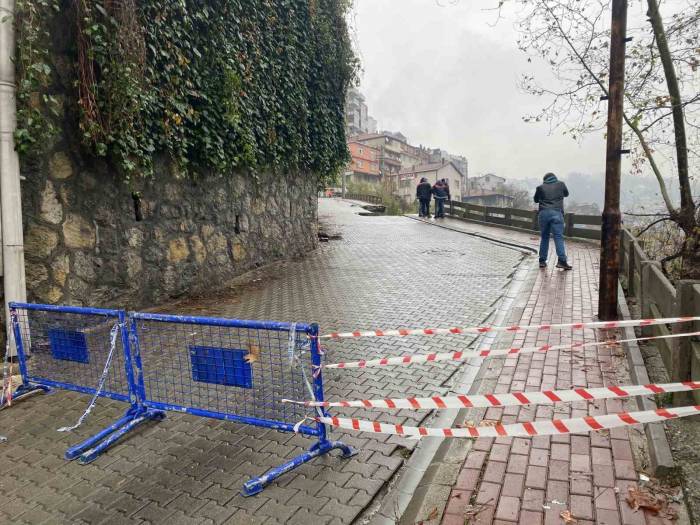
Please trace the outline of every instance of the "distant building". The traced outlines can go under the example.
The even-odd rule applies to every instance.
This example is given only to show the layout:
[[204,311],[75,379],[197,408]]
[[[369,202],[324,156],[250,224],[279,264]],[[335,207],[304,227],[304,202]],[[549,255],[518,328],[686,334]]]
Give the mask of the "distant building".
[[384,133],[375,133],[371,134],[362,134],[349,138],[353,141],[367,145],[376,148],[379,152],[378,159],[380,172],[382,176],[386,176],[397,173],[401,170],[401,157],[402,149],[401,142],[392,136]]
[[451,161],[455,165],[462,175],[462,187],[465,188],[465,194],[468,186],[468,161],[466,157],[459,155],[452,154],[439,148],[432,149],[428,149],[427,152],[430,163]]
[[356,89],[351,87],[348,90],[346,97],[346,127],[348,135],[354,135],[367,132],[367,124],[368,108],[365,102],[364,96]]
[[351,182],[376,184],[381,182],[381,175],[379,165],[379,149],[360,142],[352,141],[348,143],[351,156],[351,161],[345,174],[347,183]]
[[408,144],[407,139],[401,132],[393,132],[383,131],[379,133],[370,133],[358,135],[350,138],[350,140],[369,145],[379,150],[379,167],[383,176],[387,176],[395,174],[411,166],[422,165],[428,163],[430,158],[426,149]]
[[367,120],[367,133],[376,133],[378,128],[378,123],[376,119],[368,115]]
[[460,201],[462,197],[461,173],[452,162],[439,162],[441,163],[424,164],[411,167],[389,176],[390,186],[393,194],[410,203],[415,200],[416,188],[421,178],[425,177],[432,185],[440,179],[447,179],[450,189],[452,200]]
[[501,192],[506,180],[505,178],[497,176],[494,174],[486,174],[479,177],[473,177],[468,180],[466,195],[471,196],[477,196],[491,194]]
[[345,109],[346,115],[346,132],[349,137],[360,134],[372,133],[376,133],[377,129],[377,121],[368,114],[368,107],[365,101],[365,97],[357,89],[350,87],[346,95],[346,105]]
[[513,207],[514,198],[500,193],[485,193],[481,195],[462,196],[462,202],[483,206],[506,207]]

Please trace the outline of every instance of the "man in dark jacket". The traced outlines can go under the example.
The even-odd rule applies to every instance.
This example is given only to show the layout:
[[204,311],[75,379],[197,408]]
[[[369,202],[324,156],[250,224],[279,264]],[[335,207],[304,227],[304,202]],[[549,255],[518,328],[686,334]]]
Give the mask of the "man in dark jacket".
[[441,181],[443,180],[438,180],[432,188],[432,193],[435,199],[435,218],[444,218],[444,204],[448,197],[448,187]]
[[450,201],[451,201],[451,197],[449,183],[448,179],[443,178],[442,181],[446,188],[447,194],[447,200]]
[[548,255],[550,234],[553,235],[558,259],[556,267],[566,270],[571,270],[572,266],[568,265],[563,237],[564,229],[564,213],[563,202],[564,198],[570,196],[565,184],[557,179],[553,173],[548,173],[544,176],[543,184],[537,187],[534,197],[534,201],[539,204],[538,218],[541,234],[541,238],[539,254],[539,267],[545,269]]
[[432,192],[431,185],[424,176],[420,181],[421,182],[417,185],[416,192],[416,197],[418,198],[420,205],[419,213],[419,217],[423,217],[430,218],[430,203]]

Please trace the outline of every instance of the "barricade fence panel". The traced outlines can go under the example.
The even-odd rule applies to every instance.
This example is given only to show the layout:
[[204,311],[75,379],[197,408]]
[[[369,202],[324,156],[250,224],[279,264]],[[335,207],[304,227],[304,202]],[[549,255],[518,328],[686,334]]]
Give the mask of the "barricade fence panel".
[[[26,380],[47,386],[94,394],[111,350],[111,335],[115,325],[121,330],[119,312],[111,310],[87,309],[72,307],[54,307],[46,305],[18,305],[13,308],[24,359],[22,363],[26,369]],[[101,396],[123,401],[130,401],[130,382],[127,376],[125,362],[126,355],[122,339],[117,335],[111,363]]]
[[[308,328],[305,324],[294,329],[294,335],[290,337],[291,325],[280,323],[266,323],[205,318],[168,316],[136,313],[131,316],[136,343],[137,363],[140,367],[146,406],[162,409],[184,411],[266,426],[281,424],[288,430],[304,418],[315,415],[306,408],[291,408],[280,400],[292,395],[308,397],[313,377],[309,347]],[[300,431],[317,436],[317,428],[304,426]]]
[[12,325],[19,355],[24,389],[62,388],[94,395],[76,425],[60,429],[68,432],[79,427],[94,408],[98,396],[130,402],[122,418],[65,451],[65,459],[79,458],[81,463],[89,463],[144,422],[163,419],[166,410],[311,435],[317,438],[308,451],[245,483],[241,492],[247,496],[255,494],[281,475],[336,448],[347,458],[357,453],[352,447],[327,439],[326,428],[318,419],[327,415],[324,409],[282,402],[283,399],[312,399],[323,402],[323,387],[317,325],[138,313],[127,314],[123,311],[75,307],[11,303]]

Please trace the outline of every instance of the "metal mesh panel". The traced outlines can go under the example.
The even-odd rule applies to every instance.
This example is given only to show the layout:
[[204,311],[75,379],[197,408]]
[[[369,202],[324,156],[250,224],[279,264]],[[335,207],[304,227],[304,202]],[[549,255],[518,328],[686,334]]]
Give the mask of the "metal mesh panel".
[[[91,313],[76,313],[57,310],[37,310],[18,307],[16,311],[26,363],[28,380],[44,384],[59,383],[54,385],[87,393],[95,392],[110,350],[112,328],[120,322],[116,315],[103,315]],[[121,338],[118,333],[110,367],[101,396],[125,401],[129,401],[129,388],[125,373],[124,352]]]
[[[281,399],[305,399],[310,396],[300,367],[304,366],[308,380],[313,381],[308,350],[291,365],[289,355],[289,332],[263,329],[216,326],[186,322],[172,322],[132,319],[136,324],[147,404],[159,403],[229,415],[295,424],[307,415],[307,409],[302,406],[281,403]],[[307,339],[306,334],[298,330],[296,338],[296,354]]]

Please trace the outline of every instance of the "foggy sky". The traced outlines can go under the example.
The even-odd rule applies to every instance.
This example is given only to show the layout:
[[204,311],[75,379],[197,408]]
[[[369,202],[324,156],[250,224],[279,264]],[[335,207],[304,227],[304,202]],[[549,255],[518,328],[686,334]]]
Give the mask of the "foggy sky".
[[378,120],[379,128],[404,132],[411,143],[443,148],[468,157],[470,176],[490,172],[509,178],[540,177],[549,170],[559,174],[578,172],[597,174],[604,172],[605,158],[605,140],[602,132],[590,135],[581,144],[555,130],[551,135],[547,123],[530,124],[522,121],[522,117],[541,108],[545,101],[518,90],[517,81],[521,73],[539,73],[539,78],[549,78],[547,66],[527,62],[527,57],[517,49],[513,15],[509,14],[494,27],[488,25],[495,21],[494,13],[482,9],[498,2],[485,0],[462,0],[454,6],[449,1],[439,0],[356,0],[351,22],[363,69],[360,89],[366,97],[370,115]]

